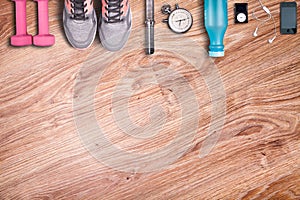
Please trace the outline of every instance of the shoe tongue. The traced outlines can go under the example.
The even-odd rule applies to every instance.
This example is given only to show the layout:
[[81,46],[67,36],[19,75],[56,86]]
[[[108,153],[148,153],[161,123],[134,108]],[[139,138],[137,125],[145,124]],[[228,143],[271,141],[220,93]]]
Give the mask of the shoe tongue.
[[110,17],[117,16],[115,15],[119,12],[116,12],[121,10],[120,9],[116,4],[122,3],[117,0],[110,0],[109,2],[114,6],[110,6],[108,3],[108,7],[111,9],[115,9],[116,11],[114,12],[108,12],[108,16]]
[[74,9],[74,13],[77,15],[83,14],[84,12],[84,6],[82,5],[84,2],[84,0],[78,0],[74,2],[76,9]]
[[114,12],[108,12],[108,17],[110,18],[116,15],[116,13]]

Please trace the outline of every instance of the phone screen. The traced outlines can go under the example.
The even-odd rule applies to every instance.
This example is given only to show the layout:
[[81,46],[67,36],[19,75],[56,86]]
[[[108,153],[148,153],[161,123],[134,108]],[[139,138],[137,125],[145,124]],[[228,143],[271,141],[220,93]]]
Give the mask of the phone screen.
[[288,29],[289,28],[296,28],[296,8],[294,7],[286,7],[282,8],[282,28]]

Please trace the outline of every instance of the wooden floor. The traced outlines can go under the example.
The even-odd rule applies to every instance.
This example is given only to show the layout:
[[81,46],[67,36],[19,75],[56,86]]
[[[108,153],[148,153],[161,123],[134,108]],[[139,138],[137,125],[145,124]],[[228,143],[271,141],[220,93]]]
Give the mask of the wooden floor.
[[[49,48],[28,47],[18,48],[9,46],[9,37],[14,34],[14,4],[6,0],[1,0],[0,5],[0,32],[1,36],[0,61],[0,199],[208,199],[300,199],[300,35],[279,35],[272,45],[266,41],[272,37],[272,23],[268,23],[259,30],[259,37],[253,39],[252,35],[257,23],[249,14],[250,23],[236,26],[233,22],[233,6],[236,1],[229,1],[229,25],[225,40],[226,56],[213,60],[220,76],[226,97],[226,113],[220,137],[211,152],[207,155],[199,158],[199,153],[204,144],[212,118],[211,113],[216,112],[212,107],[210,90],[205,85],[205,76],[197,71],[185,59],[159,47],[165,37],[170,39],[166,43],[179,49],[183,48],[187,51],[196,52],[194,47],[180,46],[192,41],[194,46],[207,50],[208,40],[203,24],[203,1],[181,1],[180,6],[192,11],[194,22],[192,29],[183,36],[174,35],[161,20],[167,17],[160,13],[160,7],[165,3],[175,4],[179,1],[156,1],[156,33],[157,53],[150,57],[145,56],[142,49],[144,20],[144,1],[130,1],[133,14],[133,30],[126,49],[115,54],[109,53],[102,48],[98,36],[91,47],[84,51],[73,49],[66,40],[62,26],[63,0],[49,0],[50,30],[56,37],[56,44]],[[100,80],[96,80],[94,99],[96,120],[113,145],[118,146],[126,152],[155,152],[174,140],[184,118],[181,104],[190,102],[179,102],[171,89],[163,90],[159,84],[143,84],[143,73],[157,69],[158,76],[165,72],[152,65],[158,60],[185,77],[198,101],[198,117],[194,114],[185,116],[187,120],[198,119],[196,135],[188,145],[188,149],[173,162],[161,169],[145,172],[142,167],[132,171],[120,170],[113,166],[105,164],[88,151],[89,146],[78,130],[80,121],[80,114],[76,113],[76,98],[86,91],[78,89],[78,79],[88,80],[101,70],[105,69]],[[118,125],[123,120],[115,117],[113,104],[116,87],[128,73],[137,84],[132,87],[134,93],[127,103],[123,101],[115,104],[129,110],[130,119],[141,127],[151,123],[151,108],[158,103],[166,113],[167,123],[160,129],[161,133],[147,141],[136,140],[131,136],[124,137]],[[36,5],[33,1],[27,1],[27,12],[28,32],[35,35],[37,26]],[[279,28],[279,0],[264,1],[274,15],[277,28]],[[115,164],[121,167],[133,166],[141,160],[132,160],[131,165],[115,158]],[[258,1],[248,0],[250,12],[259,5]],[[115,61],[101,69],[103,58],[110,58]],[[163,163],[166,158],[157,156],[152,163]],[[172,83],[179,87],[183,78]],[[298,1],[298,22],[300,22],[299,3]],[[130,51],[124,51],[131,46],[135,47]],[[95,2],[95,6],[99,9],[99,2]],[[140,66],[150,64],[147,69]],[[86,87],[93,89],[92,84]],[[98,66],[94,69],[92,63]]]

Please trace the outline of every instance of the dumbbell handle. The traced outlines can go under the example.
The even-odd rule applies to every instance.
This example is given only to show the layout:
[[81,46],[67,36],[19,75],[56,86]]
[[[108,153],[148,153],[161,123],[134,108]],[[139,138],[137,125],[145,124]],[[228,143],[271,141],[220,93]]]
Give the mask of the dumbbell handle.
[[48,20],[49,22],[48,9],[48,0],[34,0],[38,2],[38,21],[39,21],[38,25],[39,35],[49,34],[49,27]]
[[48,0],[35,0],[38,4],[38,35],[35,35],[33,38],[33,44],[37,46],[51,46],[55,43],[55,39],[54,35],[49,34],[49,25],[48,4]]
[[26,35],[27,33],[26,13],[26,0],[12,0],[15,2],[16,12],[16,35]]

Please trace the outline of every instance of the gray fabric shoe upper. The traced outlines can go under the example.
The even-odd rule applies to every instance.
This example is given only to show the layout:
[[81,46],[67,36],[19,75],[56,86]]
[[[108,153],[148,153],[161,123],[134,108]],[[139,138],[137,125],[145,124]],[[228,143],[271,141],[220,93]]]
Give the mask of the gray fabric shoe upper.
[[121,21],[119,21],[114,23],[110,23],[104,18],[106,17],[100,16],[99,21],[99,34],[102,45],[108,50],[111,51],[117,51],[121,49],[126,43],[129,37],[131,31],[132,21],[132,17],[130,7],[127,12],[126,16],[123,16]]
[[97,28],[97,19],[96,14],[94,9],[90,14],[86,14],[86,19],[82,20],[75,19],[73,18],[73,14],[67,11],[66,6],[63,13],[63,21],[65,33],[68,40],[73,47],[81,49],[87,48],[91,45],[94,40],[96,34]]

